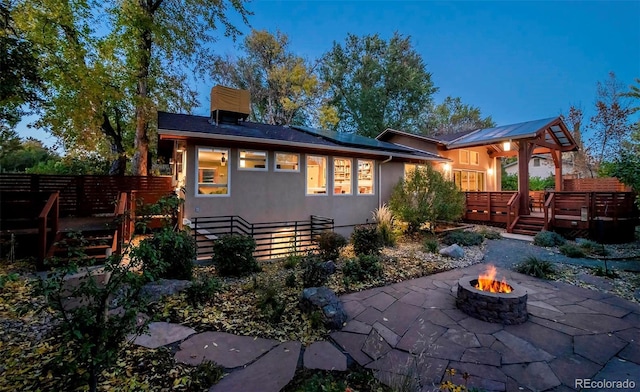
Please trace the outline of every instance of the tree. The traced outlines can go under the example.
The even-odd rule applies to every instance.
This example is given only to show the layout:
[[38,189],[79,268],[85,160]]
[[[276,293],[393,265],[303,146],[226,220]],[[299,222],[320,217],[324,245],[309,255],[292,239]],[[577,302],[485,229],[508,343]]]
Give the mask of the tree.
[[495,127],[496,125],[490,116],[483,118],[482,117],[480,108],[469,105],[462,102],[461,98],[457,97],[455,98],[448,96],[441,104],[435,105],[427,116],[426,127],[421,130],[424,135],[431,136],[435,136],[485,128]]
[[430,165],[426,165],[425,168],[417,168],[409,173],[406,178],[399,181],[394,188],[390,197],[389,206],[395,215],[409,224],[409,231],[417,231],[423,224],[428,223],[430,230],[434,230],[437,220],[451,221],[460,219],[464,211],[465,195],[458,190],[454,182],[446,180],[442,174]]
[[329,125],[328,119],[339,119],[332,127],[338,131],[357,133],[365,136],[374,137],[387,128],[392,128],[416,133],[420,126],[420,120],[431,103],[432,95],[438,90],[434,86],[421,56],[414,50],[409,38],[396,33],[387,41],[381,39],[377,34],[360,37],[348,34],[344,45],[334,42],[332,49],[323,56],[320,72],[323,81],[328,87],[328,108],[323,109],[323,123]]
[[594,178],[594,173],[588,151],[583,142],[582,135],[583,112],[582,109],[575,106],[571,106],[568,115],[563,117],[568,123],[570,130],[578,148],[578,150],[570,153],[572,156],[574,165],[574,173],[581,177],[589,176]]
[[39,164],[50,160],[55,161],[61,158],[52,151],[44,146],[40,140],[29,138],[23,140],[19,139],[19,145],[15,145],[15,138],[9,141],[11,149],[0,153],[0,171],[5,172],[25,172],[26,170]]
[[591,117],[589,128],[594,132],[594,136],[591,142],[591,147],[596,155],[594,157],[596,165],[600,165],[605,159],[605,157],[614,157],[619,155],[621,147],[627,142],[630,136],[632,128],[629,117],[635,111],[630,105],[629,101],[625,96],[623,90],[623,86],[616,78],[614,73],[610,71],[609,78],[604,82],[598,82],[597,86],[596,107],[596,114]]
[[31,42],[25,39],[22,33],[17,28],[13,20],[11,3],[3,1],[0,5],[0,47],[2,51],[0,55],[0,104],[0,132],[16,125],[25,113],[25,105],[33,107],[40,101],[39,93],[43,87],[41,78],[38,71],[39,65],[37,55]]
[[244,45],[245,57],[236,58],[216,56],[211,75],[218,83],[232,87],[249,90],[251,95],[251,120],[263,123],[284,125],[293,124],[301,125],[307,123],[317,107],[323,91],[322,86],[319,82],[313,65],[289,51],[289,40],[286,34],[277,31],[275,36],[267,31],[252,30],[251,34],[245,38]]

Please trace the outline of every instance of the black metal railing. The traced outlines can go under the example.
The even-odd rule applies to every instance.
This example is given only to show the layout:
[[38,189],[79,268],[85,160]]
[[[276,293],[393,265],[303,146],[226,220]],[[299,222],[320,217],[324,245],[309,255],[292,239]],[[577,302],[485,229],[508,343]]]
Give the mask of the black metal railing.
[[303,252],[318,249],[314,238],[324,231],[334,231],[334,219],[312,215],[309,220],[301,221],[292,221],[261,223],[251,223],[239,216],[200,217],[191,219],[191,229],[196,241],[199,259],[212,256],[214,241],[223,235],[234,234],[252,236],[256,242],[256,249],[253,255],[259,259],[266,259],[282,257],[292,253]]

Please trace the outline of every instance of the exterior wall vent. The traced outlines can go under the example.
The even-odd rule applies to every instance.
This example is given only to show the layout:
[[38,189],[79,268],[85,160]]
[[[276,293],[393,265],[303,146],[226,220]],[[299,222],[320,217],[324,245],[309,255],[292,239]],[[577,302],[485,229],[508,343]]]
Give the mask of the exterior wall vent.
[[246,120],[250,113],[250,94],[248,90],[235,89],[218,85],[211,88],[211,121],[216,124],[223,123],[237,123]]

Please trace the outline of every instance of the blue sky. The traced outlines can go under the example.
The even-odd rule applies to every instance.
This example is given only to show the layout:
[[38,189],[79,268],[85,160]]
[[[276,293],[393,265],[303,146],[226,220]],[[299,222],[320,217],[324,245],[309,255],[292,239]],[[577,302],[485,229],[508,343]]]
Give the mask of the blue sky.
[[[358,35],[378,33],[383,38],[389,38],[395,31],[411,37],[414,47],[422,56],[435,84],[440,89],[435,98],[438,102],[448,95],[461,97],[464,102],[481,108],[483,115],[491,115],[496,123],[501,125],[555,116],[567,112],[570,105],[582,106],[587,118],[592,115],[597,81],[605,81],[611,70],[626,87],[640,77],[640,1],[561,1],[557,2],[483,1],[465,2],[389,1],[273,1],[255,0],[246,7],[255,14],[249,17],[250,26],[244,26],[235,18],[237,26],[247,35],[252,28],[274,32],[278,29],[289,36],[292,50],[298,55],[310,59],[316,59],[331,48],[334,41],[342,43],[349,32]],[[209,91],[213,82],[206,80],[197,82],[200,104],[192,113],[207,116],[209,105]],[[218,54],[242,55],[236,43],[224,38],[213,44]],[[30,132],[22,134],[45,138],[47,134]],[[50,145],[54,140],[49,138],[44,141]]]

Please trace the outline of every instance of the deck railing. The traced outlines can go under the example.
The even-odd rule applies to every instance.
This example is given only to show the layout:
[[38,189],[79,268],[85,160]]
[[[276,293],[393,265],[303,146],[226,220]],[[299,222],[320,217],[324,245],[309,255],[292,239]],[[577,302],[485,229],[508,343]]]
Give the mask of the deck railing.
[[511,232],[516,224],[520,215],[520,200],[521,194],[518,192],[513,195],[510,199],[507,204],[507,232]]
[[53,243],[57,234],[59,221],[59,192],[53,192],[49,197],[38,217],[38,261],[44,260],[44,259],[49,248]]
[[511,199],[518,192],[512,191],[498,191],[496,192],[466,192],[466,205],[464,219],[466,220],[486,222],[502,224],[506,224],[508,220],[508,204]]
[[309,220],[260,223],[251,223],[239,216],[224,216],[192,218],[190,226],[196,241],[199,258],[210,257],[213,253],[213,244],[220,236],[228,234],[239,234],[253,237],[256,242],[256,249],[253,255],[259,259],[265,259],[283,257],[292,253],[316,249],[315,236],[324,231],[334,231],[334,219],[312,215]]

